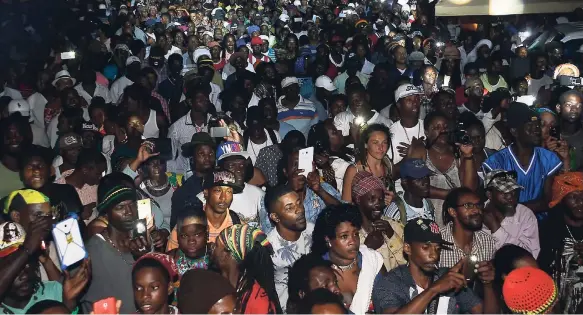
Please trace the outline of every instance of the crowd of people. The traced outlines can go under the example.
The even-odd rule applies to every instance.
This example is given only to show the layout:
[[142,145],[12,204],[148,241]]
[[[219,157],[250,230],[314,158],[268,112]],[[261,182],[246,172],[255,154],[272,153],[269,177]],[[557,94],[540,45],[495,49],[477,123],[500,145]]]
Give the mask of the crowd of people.
[[[5,4],[0,55],[0,205],[0,312],[6,314],[42,313],[97,314],[115,301],[115,313],[166,314],[191,313],[230,314],[498,313],[583,313],[583,88],[558,84],[562,76],[579,77],[583,61],[583,47],[567,47],[558,40],[530,50],[523,29],[538,34],[565,20],[538,16],[503,17],[472,25],[435,17],[436,1],[428,0],[254,0],[131,0],[28,1]],[[66,239],[57,238],[55,223],[76,221],[82,241],[66,230]],[[63,243],[82,251],[86,257],[69,265]],[[570,21],[583,21],[582,7],[567,15]]]

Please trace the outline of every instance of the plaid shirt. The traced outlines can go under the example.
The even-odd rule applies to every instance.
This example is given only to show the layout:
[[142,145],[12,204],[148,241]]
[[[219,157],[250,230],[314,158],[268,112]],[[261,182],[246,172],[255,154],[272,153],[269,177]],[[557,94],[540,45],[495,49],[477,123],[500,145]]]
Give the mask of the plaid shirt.
[[[453,243],[449,248],[444,248],[441,252],[439,267],[449,268],[455,265],[461,259],[465,256],[464,252],[454,242],[452,231],[453,223],[451,222],[440,230],[442,236],[445,241]],[[482,230],[474,232],[474,239],[472,245],[471,254],[477,256],[479,261],[491,261],[496,250],[496,243],[494,238],[488,233]]]

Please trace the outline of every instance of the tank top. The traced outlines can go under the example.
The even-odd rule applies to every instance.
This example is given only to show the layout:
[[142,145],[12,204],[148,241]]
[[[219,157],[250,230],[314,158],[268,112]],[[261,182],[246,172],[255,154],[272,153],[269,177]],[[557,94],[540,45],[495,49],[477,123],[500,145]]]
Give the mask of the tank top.
[[150,110],[150,114],[148,119],[144,126],[144,132],[143,136],[146,138],[158,138],[159,136],[159,129],[157,125],[156,116],[156,111],[151,109]]

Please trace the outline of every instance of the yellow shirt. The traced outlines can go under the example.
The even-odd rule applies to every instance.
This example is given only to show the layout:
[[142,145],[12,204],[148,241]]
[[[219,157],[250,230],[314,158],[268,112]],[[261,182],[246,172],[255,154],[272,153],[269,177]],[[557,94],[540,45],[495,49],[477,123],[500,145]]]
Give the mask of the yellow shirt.
[[[403,237],[404,233],[404,229],[403,225],[399,222],[391,219],[385,216],[380,219],[388,221],[394,232],[393,236],[390,238],[383,234],[384,240],[384,244],[380,246],[377,250],[383,257],[385,267],[388,271],[401,265],[406,264],[406,261],[403,254],[403,250],[404,242]],[[368,234],[361,228],[360,235],[360,241],[363,245],[365,240]]]

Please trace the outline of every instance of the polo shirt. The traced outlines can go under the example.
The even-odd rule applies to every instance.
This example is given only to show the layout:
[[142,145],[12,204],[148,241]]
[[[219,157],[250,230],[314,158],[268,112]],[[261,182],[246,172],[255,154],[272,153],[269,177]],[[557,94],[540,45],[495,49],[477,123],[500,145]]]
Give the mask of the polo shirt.
[[282,122],[285,122],[291,125],[297,130],[301,131],[307,138],[310,127],[318,123],[318,116],[314,104],[310,101],[301,96],[296,106],[291,109],[282,105],[282,101],[285,96],[280,96],[277,102],[277,106],[278,112],[277,119]]
[[554,175],[564,165],[554,152],[548,150],[541,147],[535,147],[531,160],[527,169],[523,169],[509,145],[508,147],[490,156],[483,164],[483,168],[486,173],[496,169],[500,169],[508,171],[516,171],[517,175],[517,183],[525,188],[520,190],[519,203],[525,203],[532,200],[536,200],[544,194],[544,183],[547,178]]
[[[413,278],[407,265],[403,265],[391,270],[384,276],[378,277],[375,281],[373,289],[372,298],[376,313],[381,314],[386,308],[400,308],[411,302],[415,297],[421,293]],[[447,314],[456,314],[471,313],[472,308],[482,303],[481,299],[476,296],[470,288],[464,288],[458,292],[452,291],[437,296],[434,301],[438,302],[440,297],[449,297],[447,310]],[[448,272],[448,268],[439,268],[433,279],[434,282]]]

